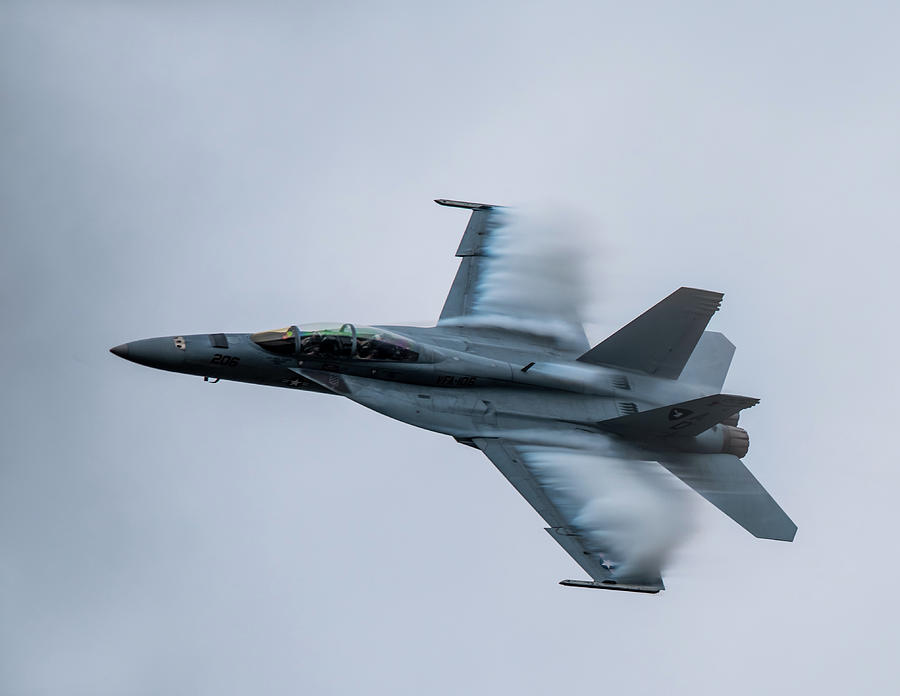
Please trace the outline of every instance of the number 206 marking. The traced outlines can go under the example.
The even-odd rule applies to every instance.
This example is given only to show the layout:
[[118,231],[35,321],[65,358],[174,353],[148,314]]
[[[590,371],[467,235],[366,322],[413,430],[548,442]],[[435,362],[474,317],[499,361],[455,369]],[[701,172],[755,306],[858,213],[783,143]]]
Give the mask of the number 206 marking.
[[233,367],[239,364],[240,359],[239,357],[231,356],[220,354],[215,354],[209,363],[216,364]]

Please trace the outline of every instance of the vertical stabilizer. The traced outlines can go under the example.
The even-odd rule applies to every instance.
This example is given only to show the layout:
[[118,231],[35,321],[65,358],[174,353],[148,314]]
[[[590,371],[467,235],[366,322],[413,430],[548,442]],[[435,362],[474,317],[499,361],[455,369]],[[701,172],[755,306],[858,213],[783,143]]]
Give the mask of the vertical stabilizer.
[[670,379],[678,379],[712,316],[719,308],[723,297],[721,293],[692,288],[682,287],[658,303],[611,336],[578,358],[582,362],[620,367]]
[[702,335],[679,378],[682,382],[704,386],[712,393],[717,393],[721,391],[735,351],[735,347],[722,333],[705,331]]

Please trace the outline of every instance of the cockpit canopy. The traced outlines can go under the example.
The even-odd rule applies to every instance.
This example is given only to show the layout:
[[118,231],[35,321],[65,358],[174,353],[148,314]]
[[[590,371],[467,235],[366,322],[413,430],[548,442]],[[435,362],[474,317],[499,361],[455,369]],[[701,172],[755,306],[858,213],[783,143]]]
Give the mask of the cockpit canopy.
[[290,356],[297,352],[297,337],[300,330],[294,326],[251,334],[251,340],[264,349],[268,351],[279,355]]
[[391,361],[414,362],[419,359],[419,353],[408,339],[385,330],[372,327],[357,327],[352,324],[335,325],[309,324],[251,334],[251,340],[264,349],[275,354],[313,359],[353,359],[375,361]]

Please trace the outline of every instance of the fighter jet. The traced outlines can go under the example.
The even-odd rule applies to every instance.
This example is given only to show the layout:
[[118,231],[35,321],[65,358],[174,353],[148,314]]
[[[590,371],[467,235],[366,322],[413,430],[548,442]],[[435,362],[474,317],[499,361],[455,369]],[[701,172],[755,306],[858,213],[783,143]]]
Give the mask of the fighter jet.
[[[720,292],[681,287],[596,346],[590,347],[581,324],[573,316],[533,301],[513,301],[502,316],[486,299],[503,279],[489,270],[504,248],[516,248],[507,208],[438,198],[440,205],[470,210],[470,218],[456,253],[461,261],[436,326],[426,328],[345,323],[293,325],[263,332],[178,335],[138,340],[111,348],[111,353],[138,364],[218,381],[222,379],[341,396],[391,418],[455,438],[458,443],[480,449],[543,519],[548,533],[577,562],[591,580],[561,580],[566,586],[653,593],[664,589],[660,566],[632,562],[616,531],[593,522],[580,486],[559,479],[568,462],[587,460],[596,471],[617,462],[626,468],[651,465],[668,478],[667,470],[757,538],[792,541],[797,527],[741,461],[750,448],[748,434],[737,425],[741,411],[759,403],[757,398],[720,393],[736,347],[721,334],[705,330],[724,298]],[[551,261],[530,271],[540,276]],[[495,244],[506,233],[506,247]]]

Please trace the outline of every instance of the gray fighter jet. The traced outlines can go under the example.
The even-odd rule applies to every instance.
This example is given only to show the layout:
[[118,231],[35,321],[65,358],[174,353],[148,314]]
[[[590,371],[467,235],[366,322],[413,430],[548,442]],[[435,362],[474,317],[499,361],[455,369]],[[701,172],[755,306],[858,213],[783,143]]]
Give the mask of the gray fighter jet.
[[580,322],[564,313],[548,315],[547,307],[521,301],[502,317],[482,300],[489,291],[487,274],[498,248],[492,244],[508,221],[508,212],[499,206],[438,199],[437,204],[471,210],[471,216],[456,255],[462,259],[436,327],[366,326],[351,324],[299,325],[251,334],[231,333],[180,335],[138,340],[111,348],[113,354],[142,365],[217,380],[223,379],[344,396],[379,413],[416,426],[454,437],[459,443],[480,449],[547,523],[546,530],[592,579],[562,581],[562,585],[653,593],[664,589],[659,565],[629,562],[629,550],[609,526],[592,522],[580,487],[559,477],[569,461],[596,462],[587,468],[652,466],[666,477],[663,467],[756,537],[792,542],[797,528],[741,461],[750,447],[747,433],[737,425],[741,410],[757,405],[759,399],[720,393],[735,348],[722,334],[704,330],[724,295],[683,286],[596,346],[590,348]]

